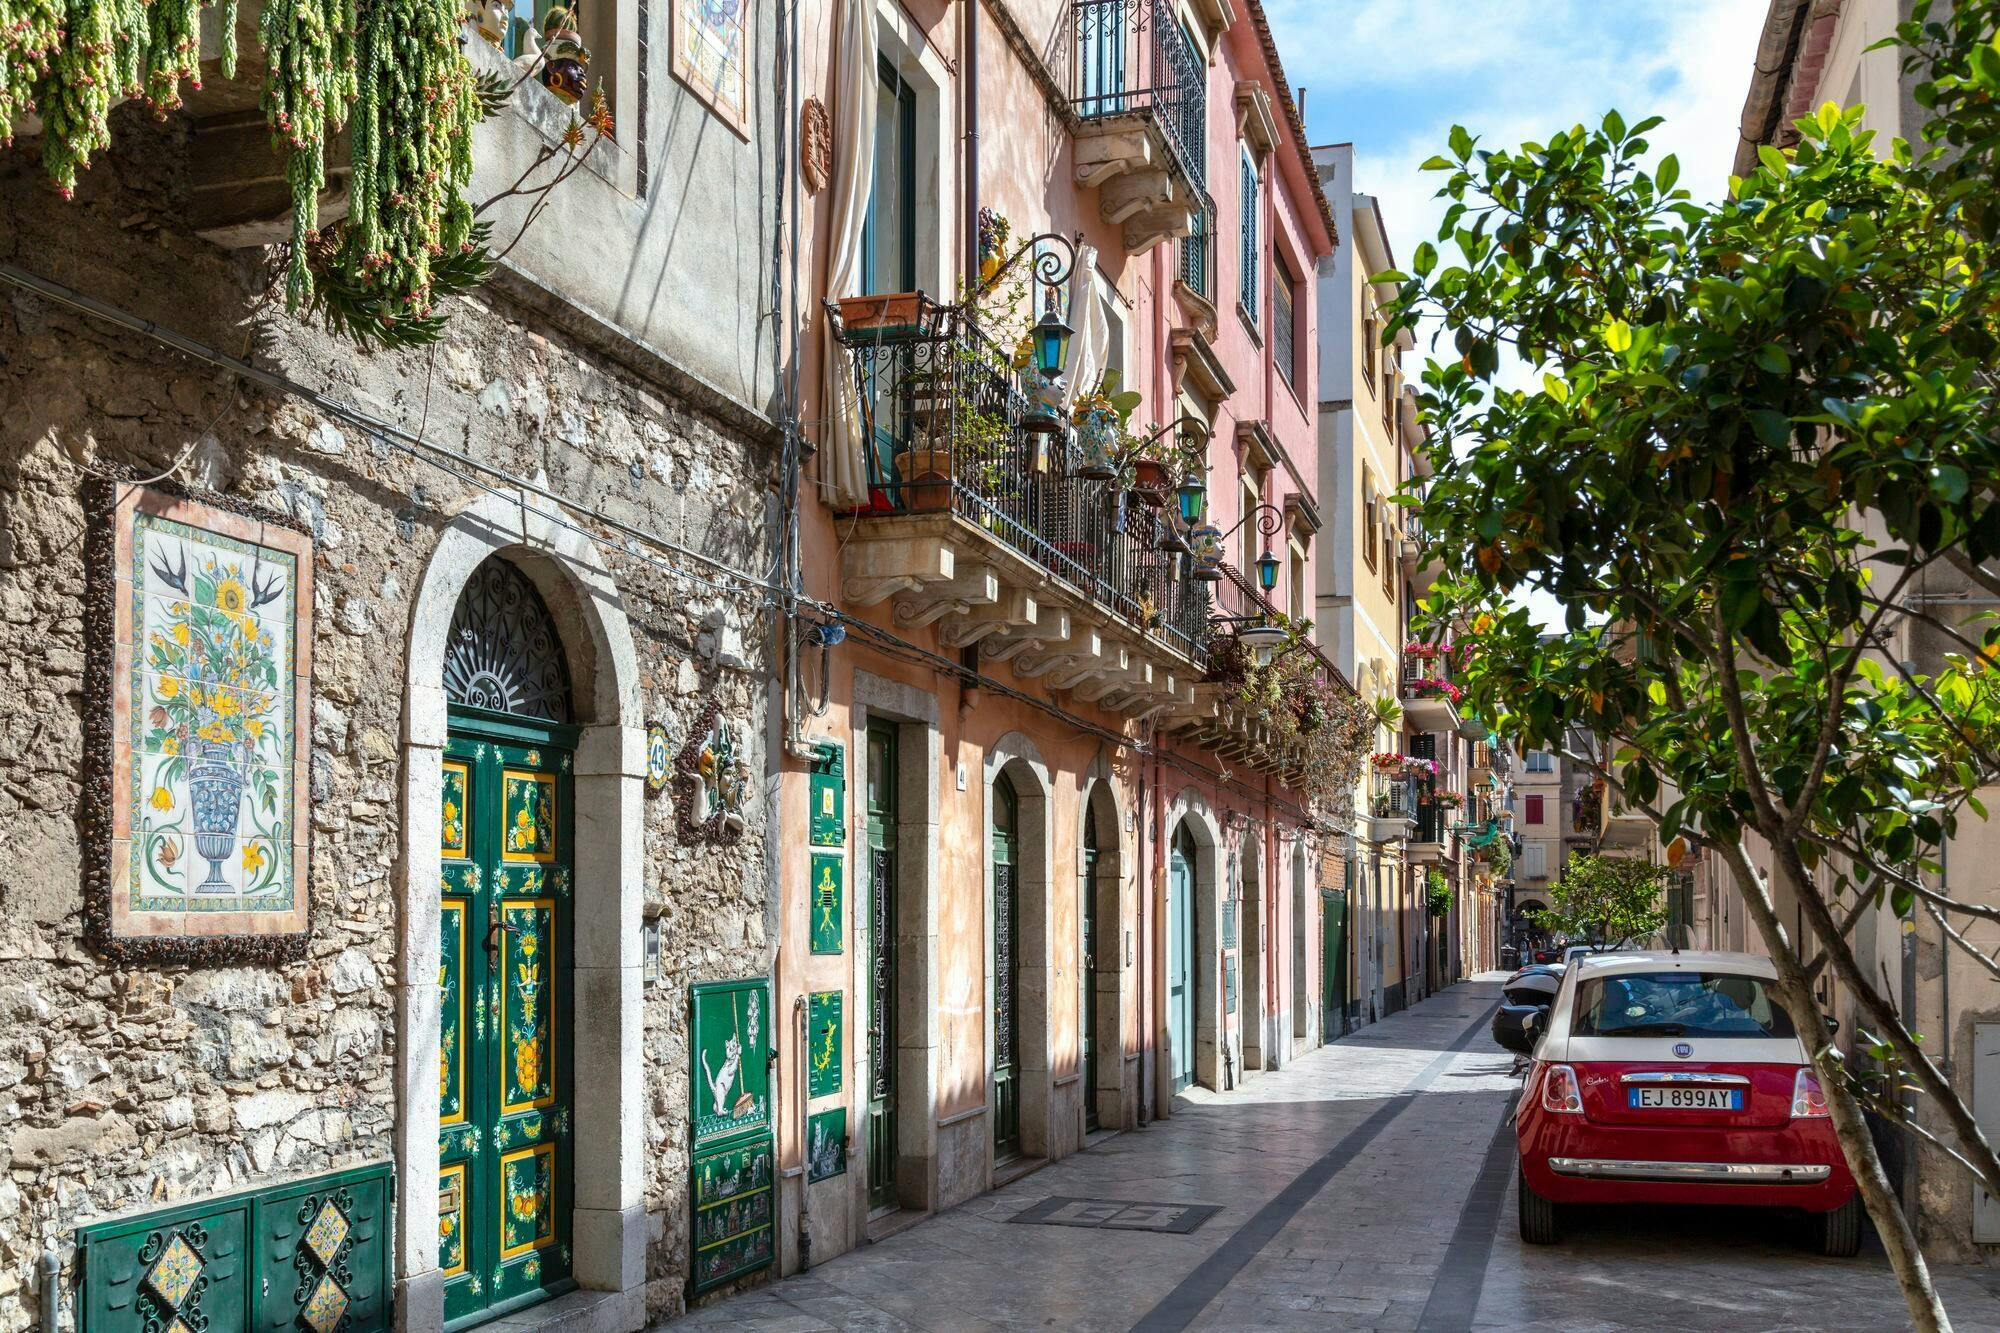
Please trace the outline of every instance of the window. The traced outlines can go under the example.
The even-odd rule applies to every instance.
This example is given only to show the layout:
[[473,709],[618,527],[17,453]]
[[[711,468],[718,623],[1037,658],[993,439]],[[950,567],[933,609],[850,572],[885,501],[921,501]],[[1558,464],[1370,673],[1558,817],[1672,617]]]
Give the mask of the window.
[[1395,389],[1395,376],[1393,367],[1384,367],[1381,373],[1380,405],[1384,424],[1390,434],[1391,442],[1395,443],[1397,420],[1397,401]]
[[1554,757],[1552,753],[1545,751],[1535,750],[1528,753],[1525,764],[1526,771],[1537,773],[1552,773],[1554,769]]
[[1190,231],[1180,242],[1180,281],[1199,296],[1212,301],[1215,295],[1211,290],[1211,258],[1209,249],[1211,228],[1208,207],[1204,205],[1192,214]]
[[1545,821],[1545,796],[1538,794],[1530,794],[1525,797],[1525,822],[1530,825],[1542,825]]
[[1306,585],[1307,557],[1304,547],[1295,541],[1290,544],[1290,564],[1288,589],[1289,599],[1289,615],[1295,620],[1304,619],[1308,613]]
[[1242,545],[1239,569],[1245,576],[1255,577],[1257,559],[1262,552],[1260,543],[1263,539],[1253,512],[1262,500],[1265,474],[1253,468],[1245,471],[1241,477],[1240,511],[1244,517],[1240,530]]
[[1547,846],[1540,843],[1524,844],[1522,858],[1522,873],[1528,879],[1544,879],[1548,878],[1547,861]]
[[1242,279],[1240,297],[1243,310],[1253,327],[1260,327],[1259,287],[1260,251],[1258,231],[1259,209],[1259,180],[1257,168],[1247,148],[1241,153],[1241,179],[1240,212]]
[[1370,292],[1364,284],[1361,293],[1362,346],[1364,370],[1363,378],[1372,394],[1378,392],[1376,381],[1380,335]]
[[1294,296],[1295,280],[1282,256],[1274,256],[1272,340],[1273,354],[1279,373],[1288,387],[1297,389],[1296,352],[1294,321]]
[[1579,987],[1571,1036],[1635,1036],[1789,1038],[1796,1034],[1787,1013],[1773,1001],[1763,978],[1743,974],[1679,972],[1629,973],[1585,980]]
[[916,288],[917,191],[911,187],[915,179],[917,107],[915,91],[885,58],[878,66],[877,107],[874,186],[864,224],[863,251],[863,287],[865,292],[906,291]]
[[1362,523],[1361,544],[1365,559],[1371,571],[1378,568],[1377,534],[1379,515],[1379,507],[1372,475],[1364,475],[1362,489]]

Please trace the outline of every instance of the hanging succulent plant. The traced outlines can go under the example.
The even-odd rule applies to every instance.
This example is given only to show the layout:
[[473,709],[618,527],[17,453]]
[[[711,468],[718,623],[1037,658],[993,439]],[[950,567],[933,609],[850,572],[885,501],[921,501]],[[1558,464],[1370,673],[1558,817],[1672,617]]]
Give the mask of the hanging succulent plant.
[[292,199],[292,248],[286,286],[287,304],[296,311],[309,303],[313,292],[308,250],[318,231],[318,198],[326,179],[325,146],[343,124],[356,93],[355,49],[356,18],[353,0],[268,0],[260,18],[260,36],[269,66],[260,103],[278,145],[286,155],[286,175]]

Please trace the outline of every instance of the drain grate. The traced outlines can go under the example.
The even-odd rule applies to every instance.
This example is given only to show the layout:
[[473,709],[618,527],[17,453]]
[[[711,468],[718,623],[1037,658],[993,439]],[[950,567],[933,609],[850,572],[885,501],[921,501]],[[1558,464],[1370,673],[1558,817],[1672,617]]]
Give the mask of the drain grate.
[[1220,1205],[1167,1203],[1051,1197],[1032,1205],[1008,1220],[1014,1223],[1186,1234],[1192,1233],[1222,1209]]

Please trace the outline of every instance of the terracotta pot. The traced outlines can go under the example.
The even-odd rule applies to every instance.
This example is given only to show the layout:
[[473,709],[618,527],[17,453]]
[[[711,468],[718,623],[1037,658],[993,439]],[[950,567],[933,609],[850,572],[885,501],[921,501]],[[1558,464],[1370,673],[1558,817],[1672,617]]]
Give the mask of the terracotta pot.
[[1133,461],[1134,489],[1142,493],[1150,492],[1163,498],[1169,486],[1169,476],[1166,464],[1156,459],[1140,458]]
[[837,302],[843,328],[848,331],[914,328],[918,324],[921,306],[921,295],[915,291],[840,298]]
[[916,511],[934,511],[948,508],[951,500],[952,459],[949,449],[909,449],[896,455],[894,462],[902,486],[901,493],[906,509]]

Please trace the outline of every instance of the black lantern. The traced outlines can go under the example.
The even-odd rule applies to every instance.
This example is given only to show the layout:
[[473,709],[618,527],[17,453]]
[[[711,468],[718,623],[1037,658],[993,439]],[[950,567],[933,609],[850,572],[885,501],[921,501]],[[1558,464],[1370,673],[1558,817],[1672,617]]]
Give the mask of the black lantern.
[[1279,561],[1267,547],[1256,560],[1257,579],[1261,588],[1267,594],[1275,590],[1279,572]]

